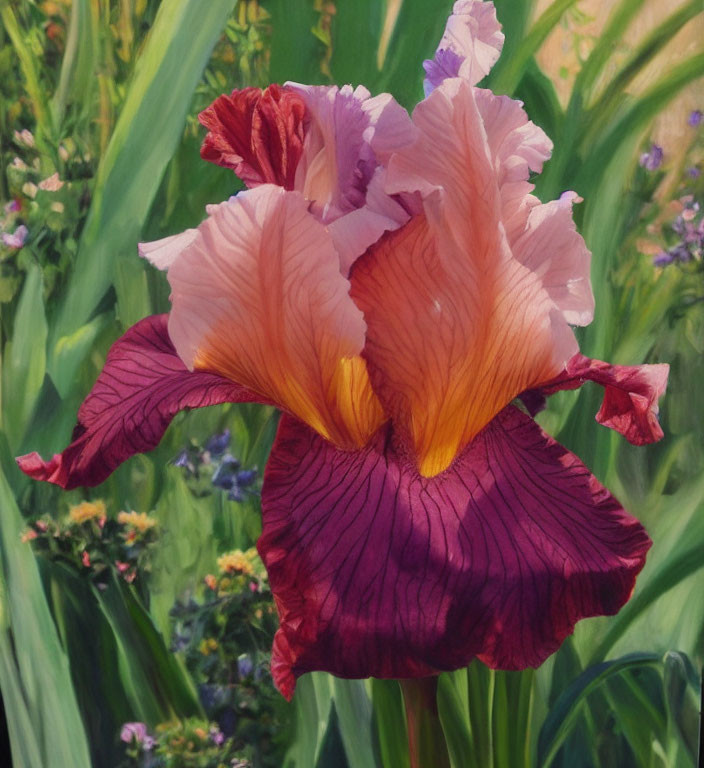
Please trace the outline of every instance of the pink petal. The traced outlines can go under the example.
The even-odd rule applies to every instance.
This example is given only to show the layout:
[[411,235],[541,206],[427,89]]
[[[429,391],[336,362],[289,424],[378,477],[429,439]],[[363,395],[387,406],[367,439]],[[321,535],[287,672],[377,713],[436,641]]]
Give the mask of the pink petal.
[[314,202],[313,212],[326,223],[364,205],[366,189],[377,166],[388,159],[392,152],[411,143],[416,134],[407,112],[387,93],[371,98],[368,90],[361,86],[353,90],[351,86],[308,86],[289,82],[286,86],[297,92],[305,102],[310,121],[307,130],[303,154],[296,176],[295,189],[301,191],[307,199]]
[[546,291],[567,322],[572,325],[586,326],[594,319],[594,300],[590,279],[591,254],[581,236],[577,231],[572,216],[572,199],[564,196],[559,200],[530,207],[524,231],[511,245],[515,258],[540,277]]
[[210,216],[198,227],[198,235],[169,269],[173,306],[169,321],[169,332],[179,355],[189,368],[217,372],[272,401],[341,446],[356,447],[365,443],[384,418],[368,380],[365,364],[359,355],[364,345],[365,326],[362,314],[349,296],[349,283],[340,273],[339,261],[329,231],[308,211],[308,203],[299,192],[289,192],[276,185],[262,185],[208,209]]
[[597,422],[618,432],[634,445],[642,445],[658,441],[664,436],[658,420],[658,400],[666,390],[669,368],[667,364],[628,366],[613,365],[577,354],[568,363],[564,371],[553,379],[540,387],[523,393],[521,397],[533,415],[544,408],[545,397],[558,391],[577,389],[587,381],[593,381],[605,388],[603,403],[596,417]]
[[248,88],[233,91],[230,96],[222,95],[199,115],[199,121],[209,130],[201,149],[201,156],[205,159],[233,170],[250,187],[265,183],[273,183],[293,190],[296,171],[302,152],[305,133],[304,122],[307,114],[302,98],[290,89],[273,84],[263,91],[257,88]]
[[266,472],[262,496],[263,532],[257,547],[265,563],[280,616],[280,627],[274,642],[272,669],[275,683],[287,699],[292,696],[296,678],[308,671],[324,670],[343,677],[409,678],[466,666],[476,656],[492,667],[514,669],[537,666],[556,650],[580,618],[617,612],[628,599],[651,542],[644,530],[573,455],[542,432],[531,419],[509,406],[486,428],[443,475],[423,480],[396,447],[388,429],[384,427],[363,451],[341,453],[296,421],[284,416]]
[[487,75],[499,57],[504,40],[493,3],[479,0],[458,0],[454,5],[453,12],[448,19],[445,31],[437,50],[434,59],[425,61],[423,66],[426,72],[424,86],[427,95],[447,78],[463,77],[473,86]]
[[570,325],[587,325],[593,320],[594,302],[590,280],[590,254],[572,219],[572,203],[580,201],[574,192],[563,193],[559,200],[543,205],[531,194],[533,187],[528,181],[530,172],[539,173],[552,152],[552,143],[542,130],[529,121],[520,102],[482,89],[474,89],[476,102],[483,121],[500,191],[502,220],[509,244],[515,258],[540,277],[547,292]]
[[192,244],[197,235],[197,230],[192,228],[181,233],[163,238],[151,242],[139,243],[138,248],[140,257],[147,259],[152,265],[161,270],[168,270],[182,251]]
[[[573,332],[543,282],[542,269],[551,255],[550,251],[527,266],[512,253],[503,224],[502,180],[516,177],[518,165],[525,173],[538,162],[532,131],[523,131],[524,143],[511,137],[522,125],[519,120],[490,140],[472,87],[465,80],[447,80],[414,109],[413,119],[420,136],[413,146],[394,154],[389,164],[385,189],[389,194],[418,193],[423,197],[424,214],[372,246],[352,270],[353,297],[364,313],[368,328],[365,355],[377,394],[399,430],[408,435],[424,476],[445,470],[456,454],[504,407],[527,387],[521,383],[531,380],[537,384],[557,374],[577,350]],[[503,170],[502,162],[515,157],[514,169]]]
[[242,387],[216,374],[202,372],[190,373],[177,355],[167,332],[167,315],[158,315],[145,318],[127,331],[110,349],[102,372],[78,412],[78,422],[74,430],[71,445],[45,463],[36,452],[17,458],[20,469],[33,478],[54,483],[66,489],[102,483],[123,461],[135,454],[152,450],[158,443],[172,419],[180,410],[207,406],[227,402],[262,402],[260,398]]
[[365,204],[362,207],[345,214],[328,224],[328,230],[331,236],[340,261],[340,270],[344,276],[348,276],[352,263],[372,245],[377,242],[384,232],[397,229],[408,221],[409,215],[405,208],[391,196],[385,194],[383,190],[384,180],[384,169],[378,167],[367,189]]

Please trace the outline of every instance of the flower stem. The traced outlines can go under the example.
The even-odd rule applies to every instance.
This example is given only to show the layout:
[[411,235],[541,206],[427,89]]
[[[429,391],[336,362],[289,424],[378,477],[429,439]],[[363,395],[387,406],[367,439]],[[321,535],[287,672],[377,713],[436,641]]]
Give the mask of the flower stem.
[[440,722],[437,705],[437,677],[400,680],[406,711],[408,731],[410,768],[450,768],[450,760],[442,727]]

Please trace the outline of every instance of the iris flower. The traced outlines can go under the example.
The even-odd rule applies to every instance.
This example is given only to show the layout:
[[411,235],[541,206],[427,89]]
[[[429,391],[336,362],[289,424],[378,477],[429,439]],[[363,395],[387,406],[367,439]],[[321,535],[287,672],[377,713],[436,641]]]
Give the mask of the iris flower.
[[169,273],[171,313],[142,319],[112,346],[96,384],[81,407],[71,445],[45,463],[35,452],[17,460],[27,475],[68,488],[101,483],[128,456],[154,448],[177,411],[226,402],[264,402],[283,411],[262,488],[263,532],[257,546],[266,566],[281,621],[271,656],[274,681],[291,698],[298,675],[320,669],[344,677],[415,678],[465,666],[475,657],[494,668],[517,669],[540,665],[584,617],[615,613],[628,600],[651,543],[644,529],[570,452],[541,430],[532,417],[548,395],[594,381],[606,390],[597,421],[639,445],[661,438],[656,402],[666,387],[667,365],[614,366],[580,356],[572,326],[589,324],[593,315],[588,251],[572,220],[573,192],[545,204],[533,196],[529,175],[540,171],[553,146],[542,130],[528,120],[521,103],[476,86],[499,57],[503,39],[492,3],[473,0],[457,1],[434,59],[426,63],[426,96],[410,117],[388,94],[372,97],[365,88],[289,85],[242,89],[220,97],[199,117],[208,130],[202,157],[232,169],[250,188],[209,209],[200,227],[141,247],[142,255]]

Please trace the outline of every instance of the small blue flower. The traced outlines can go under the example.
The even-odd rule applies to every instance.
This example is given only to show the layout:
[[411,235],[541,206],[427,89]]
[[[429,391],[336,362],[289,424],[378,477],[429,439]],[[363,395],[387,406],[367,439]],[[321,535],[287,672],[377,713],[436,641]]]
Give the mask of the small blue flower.
[[226,454],[222,459],[219,465],[213,475],[212,482],[214,486],[227,490],[231,489],[236,483],[236,473],[239,469],[241,465],[240,461],[230,454]]
[[243,487],[247,487],[253,483],[256,479],[258,472],[256,467],[249,470],[242,470],[236,473],[236,481],[238,486]]
[[241,680],[251,677],[254,670],[254,665],[248,654],[243,654],[238,657],[237,661],[238,675]]
[[205,450],[214,456],[220,456],[226,451],[229,446],[231,437],[231,433],[229,429],[225,429],[222,433],[213,435],[205,444]]

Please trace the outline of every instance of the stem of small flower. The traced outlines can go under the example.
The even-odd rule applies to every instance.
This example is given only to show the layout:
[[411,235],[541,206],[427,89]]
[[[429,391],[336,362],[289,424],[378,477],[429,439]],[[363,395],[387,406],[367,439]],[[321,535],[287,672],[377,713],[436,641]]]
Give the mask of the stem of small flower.
[[410,768],[450,768],[450,760],[442,727],[440,722],[437,705],[437,676],[421,678],[400,680],[406,710],[409,744]]

